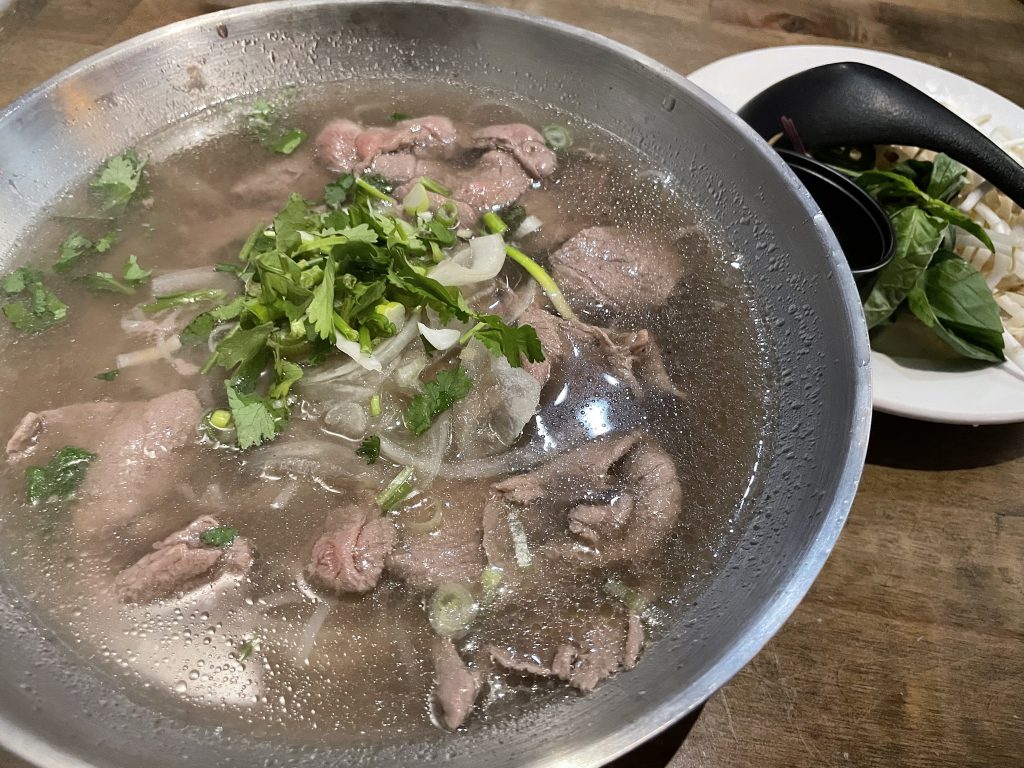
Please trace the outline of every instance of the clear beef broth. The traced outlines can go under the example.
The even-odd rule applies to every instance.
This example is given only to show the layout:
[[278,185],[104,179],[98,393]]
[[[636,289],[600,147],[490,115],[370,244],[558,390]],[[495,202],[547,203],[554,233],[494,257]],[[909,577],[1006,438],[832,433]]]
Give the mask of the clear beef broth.
[[[261,450],[242,453],[197,444],[183,453],[184,480],[142,515],[99,539],[75,532],[66,512],[41,512],[24,502],[24,464],[4,463],[0,475],[3,502],[0,550],[6,568],[52,628],[84,659],[101,666],[136,695],[190,720],[287,740],[323,739],[340,743],[427,738],[437,732],[426,596],[386,571],[377,587],[366,595],[342,595],[330,610],[306,661],[308,627],[329,605],[314,591],[295,588],[313,543],[351,488],[335,477],[311,481],[261,470]],[[726,247],[632,149],[569,116],[527,105],[495,103],[486,94],[407,87],[363,93],[333,88],[290,97],[287,122],[314,135],[325,122],[342,114],[370,125],[386,125],[391,112],[449,115],[463,130],[496,122],[567,123],[576,140],[554,176],[522,195],[523,206],[543,220],[543,228],[519,243],[542,262],[547,254],[585,226],[612,224],[672,248],[683,262],[684,276],[666,305],[653,311],[613,313],[576,304],[583,318],[598,325],[650,330],[663,350],[665,366],[682,397],[622,398],[604,383],[607,370],[579,368],[556,371],[542,401],[542,417],[562,388],[608,402],[601,431],[620,436],[638,430],[671,455],[683,493],[683,510],[671,534],[643,558],[600,567],[552,557],[521,579],[513,597],[481,612],[469,633],[455,644],[474,665],[491,645],[529,653],[581,637],[592,623],[626,615],[604,588],[610,578],[622,582],[670,616],[698,595],[734,542],[751,509],[747,503],[761,453],[770,442],[771,368],[754,306]],[[270,220],[293,190],[315,200],[334,175],[316,165],[309,142],[287,161],[268,152],[238,129],[241,107],[230,105],[173,126],[139,147],[154,154],[149,171],[152,207],[134,206],[118,222],[122,241],[109,253],[93,257],[90,269],[117,271],[131,252],[146,266],[168,271],[232,259],[253,227]],[[70,308],[65,324],[35,337],[20,336],[4,322],[0,337],[5,363],[0,375],[8,400],[0,425],[9,436],[23,414],[80,402],[145,400],[182,387],[196,390],[205,407],[217,406],[222,389],[212,377],[179,375],[164,361],[125,370],[111,383],[93,376],[112,367],[115,355],[146,345],[122,332],[120,318],[148,295],[95,294],[70,281],[52,283]],[[112,579],[159,540],[206,512],[242,530],[259,554],[244,586],[215,592],[201,590],[150,603],[123,606],[109,593]],[[561,682],[491,669],[472,717],[495,723],[568,694]],[[95,236],[104,225],[75,218],[88,208],[85,188],[70,192],[12,262],[50,261],[59,241],[75,228]],[[474,526],[494,480],[439,480],[424,490],[451,520]],[[230,192],[240,180],[281,163],[301,165],[304,173],[246,208]],[[307,402],[294,410],[291,423],[273,446],[316,440],[345,440],[322,430],[323,402]],[[548,489],[552,503],[580,496],[579,488],[567,481]],[[543,515],[522,522],[535,540],[552,534]],[[240,664],[239,649],[255,633],[261,641],[253,656]],[[539,440],[537,423],[530,422],[521,444]],[[512,284],[524,280],[518,267],[505,267]],[[397,468],[384,463],[380,470],[384,482]],[[648,644],[657,640],[659,626],[647,627]],[[425,513],[413,505],[406,512],[411,519]]]

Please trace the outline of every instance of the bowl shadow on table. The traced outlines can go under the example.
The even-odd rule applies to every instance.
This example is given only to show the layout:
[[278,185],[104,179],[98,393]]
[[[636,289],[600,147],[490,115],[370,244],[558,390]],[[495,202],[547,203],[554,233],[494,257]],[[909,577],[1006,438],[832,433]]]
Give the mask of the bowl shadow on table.
[[661,733],[653,737],[627,754],[607,764],[604,768],[664,768],[669,765],[697,721],[703,709],[703,703],[690,714]]
[[976,426],[942,424],[909,419],[884,413],[874,412],[867,455],[867,463],[902,469],[942,471],[983,467],[1007,462],[1024,456],[1024,423]]

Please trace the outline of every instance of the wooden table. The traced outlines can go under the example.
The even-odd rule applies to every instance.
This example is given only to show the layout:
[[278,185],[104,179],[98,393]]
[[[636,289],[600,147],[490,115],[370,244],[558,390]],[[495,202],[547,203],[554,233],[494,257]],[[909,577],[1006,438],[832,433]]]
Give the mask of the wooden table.
[[[795,768],[799,766],[1024,767],[1024,446],[1024,426],[975,428],[932,425],[876,414],[862,487],[838,546],[810,593],[779,635],[690,721],[621,763],[621,768]],[[1024,4],[1016,0],[583,0],[512,0],[500,3],[581,25],[633,46],[684,73],[724,55],[765,46],[802,43],[855,45],[893,51],[954,70],[1024,104]],[[111,44],[163,24],[235,3],[191,0],[23,0],[0,19],[0,105],[65,67]],[[0,754],[0,768],[24,768],[23,762]]]

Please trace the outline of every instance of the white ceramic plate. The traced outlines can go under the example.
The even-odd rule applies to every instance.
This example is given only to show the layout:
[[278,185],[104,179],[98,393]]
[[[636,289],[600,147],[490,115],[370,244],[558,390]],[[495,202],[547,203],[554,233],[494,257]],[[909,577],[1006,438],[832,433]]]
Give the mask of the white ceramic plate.
[[[1024,372],[1011,363],[982,367],[944,353],[940,344],[920,343],[912,327],[896,325],[874,346],[883,346],[887,352],[872,350],[873,397],[875,410],[935,422],[966,424],[992,424],[1024,421]],[[765,88],[793,74],[815,66],[843,61],[856,61],[879,67],[909,82],[967,118],[991,115],[987,128],[1007,127],[1014,135],[1024,136],[1024,109],[992,91],[962,77],[933,66],[899,56],[862,49],[834,46],[788,46],[749,51],[716,61],[688,75],[693,82],[735,111]]]

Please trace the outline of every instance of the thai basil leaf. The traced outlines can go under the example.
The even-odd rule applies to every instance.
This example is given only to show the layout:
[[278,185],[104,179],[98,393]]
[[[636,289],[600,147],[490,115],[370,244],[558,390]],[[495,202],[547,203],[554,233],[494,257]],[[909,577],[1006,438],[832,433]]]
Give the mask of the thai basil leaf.
[[874,286],[864,303],[864,312],[868,327],[873,328],[888,319],[902,303],[930,263],[942,240],[948,225],[945,221],[930,215],[916,206],[908,206],[894,215],[892,221],[896,236],[896,250],[892,260],[881,270]]
[[908,295],[908,304],[912,312],[954,350],[965,357],[991,362],[1000,362],[1004,360],[1003,328],[998,307],[983,277],[976,270],[954,254],[943,252],[936,256],[936,262],[928,268]]
[[967,168],[963,165],[944,154],[939,153],[935,158],[930,176],[923,187],[927,195],[947,203],[959,193],[965,182]]

